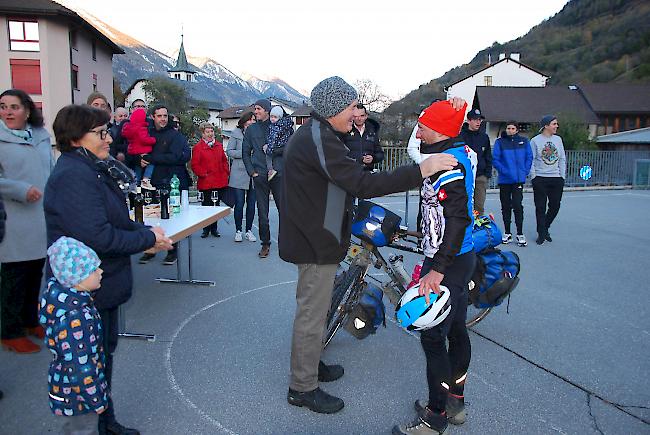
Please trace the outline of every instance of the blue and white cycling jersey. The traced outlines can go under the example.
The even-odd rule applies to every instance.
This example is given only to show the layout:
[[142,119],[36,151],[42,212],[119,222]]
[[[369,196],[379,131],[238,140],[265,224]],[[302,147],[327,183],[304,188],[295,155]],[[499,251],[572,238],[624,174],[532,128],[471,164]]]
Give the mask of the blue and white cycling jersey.
[[452,262],[454,256],[463,254],[473,249],[472,230],[472,219],[474,184],[477,165],[477,154],[459,138],[452,138],[434,146],[438,151],[454,155],[458,161],[458,165],[451,170],[437,173],[424,180],[421,190],[422,204],[422,223],[423,241],[422,247],[426,256],[434,259],[434,269],[444,274],[444,268]]

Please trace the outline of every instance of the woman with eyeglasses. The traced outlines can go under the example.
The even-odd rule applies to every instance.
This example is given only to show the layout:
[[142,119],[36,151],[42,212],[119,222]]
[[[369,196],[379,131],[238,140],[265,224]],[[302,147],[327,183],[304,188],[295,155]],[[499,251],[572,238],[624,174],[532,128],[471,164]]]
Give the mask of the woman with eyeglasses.
[[[59,111],[53,125],[57,148],[61,154],[45,188],[45,217],[49,245],[62,236],[72,237],[91,247],[99,256],[103,273],[101,287],[93,296],[102,321],[105,362],[105,374],[110,391],[113,366],[113,355],[118,341],[118,307],[131,298],[132,286],[131,255],[147,250],[155,251],[171,249],[171,242],[159,227],[150,228],[130,220],[125,195],[133,174],[123,172],[119,163],[108,155],[112,140],[107,128],[110,115],[105,111],[86,106],[69,105]],[[109,408],[99,416],[99,433],[139,433],[134,429],[125,428],[116,421],[112,401],[109,394]]]
[[4,199],[7,217],[5,238],[0,245],[0,277],[1,341],[4,348],[19,353],[34,353],[40,350],[39,346],[27,338],[28,334],[40,340],[44,339],[44,330],[39,324],[37,316],[39,293],[47,246],[43,202],[43,192],[53,164],[53,159],[50,135],[43,127],[43,117],[32,100],[23,90],[11,89],[0,94],[0,194]]

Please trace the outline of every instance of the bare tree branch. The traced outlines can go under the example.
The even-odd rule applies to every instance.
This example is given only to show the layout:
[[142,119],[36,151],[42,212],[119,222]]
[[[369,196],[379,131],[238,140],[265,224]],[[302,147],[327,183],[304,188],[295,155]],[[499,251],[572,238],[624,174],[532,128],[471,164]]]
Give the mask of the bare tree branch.
[[364,104],[369,111],[380,112],[384,110],[392,101],[387,95],[383,93],[379,86],[371,80],[366,78],[358,80],[354,83],[354,85],[359,95],[359,103]]

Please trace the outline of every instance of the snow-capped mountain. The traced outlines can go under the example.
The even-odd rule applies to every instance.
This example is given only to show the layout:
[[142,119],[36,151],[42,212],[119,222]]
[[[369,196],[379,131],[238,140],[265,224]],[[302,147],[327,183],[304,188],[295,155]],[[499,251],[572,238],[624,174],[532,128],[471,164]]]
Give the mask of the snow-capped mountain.
[[[211,102],[220,107],[224,108],[234,105],[241,105],[250,104],[263,96],[274,96],[301,104],[306,98],[286,83],[276,87],[272,84],[262,91],[213,59],[205,57],[198,57],[188,56],[188,60],[197,72],[196,82],[179,82],[187,91],[190,97],[196,100]],[[108,25],[96,17],[82,10],[75,10],[79,14],[123,49],[126,54],[113,56],[113,74],[124,92],[137,80],[157,75],[168,76],[167,71],[176,63],[176,53],[170,56],[156,50]]]
[[253,75],[247,74],[243,76],[250,85],[264,95],[269,96],[274,96],[283,99],[296,102],[301,103],[307,99],[302,93],[291,86],[281,79],[276,77],[270,77],[266,79],[263,79]]

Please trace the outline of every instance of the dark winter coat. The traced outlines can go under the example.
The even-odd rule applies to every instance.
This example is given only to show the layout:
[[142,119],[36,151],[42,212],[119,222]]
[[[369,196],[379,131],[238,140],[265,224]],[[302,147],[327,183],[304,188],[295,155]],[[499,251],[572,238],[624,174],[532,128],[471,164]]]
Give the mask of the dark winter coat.
[[[267,143],[269,133],[270,119],[265,121],[259,121],[247,127],[245,131],[242,146],[242,157],[246,170],[251,177],[254,173],[263,174],[267,173],[266,155],[262,147]],[[273,151],[272,163],[273,168],[281,174],[284,166],[283,155],[285,147],[283,146]]]
[[186,138],[169,123],[167,126],[160,130],[154,128],[150,128],[150,136],[154,138],[156,142],[151,154],[142,157],[147,161],[155,165],[151,180],[152,185],[157,186],[168,185],[175,173],[180,181],[180,190],[187,190],[191,184],[191,180],[185,164],[190,161],[191,155],[191,150]]
[[49,404],[53,414],[69,416],[85,414],[91,412],[100,413],[106,409],[108,389],[104,373],[105,359],[102,343],[102,324],[100,316],[89,293],[65,287],[52,278],[48,283],[39,305],[39,321],[46,331],[45,344],[54,355],[48,370]]
[[198,178],[197,187],[200,190],[220,189],[227,186],[229,177],[230,169],[227,157],[220,142],[215,141],[211,148],[202,138],[193,148],[191,163],[192,170]]
[[533,155],[528,138],[518,135],[508,136],[505,131],[501,133],[501,137],[496,140],[493,151],[493,160],[492,162],[498,173],[498,184],[513,184],[524,183],[532,165]]
[[[95,303],[99,311],[114,308],[127,301],[131,297],[133,281],[130,256],[153,247],[155,243],[155,235],[143,225],[130,220],[125,196],[113,178],[89,159],[75,151],[63,153],[58,160],[45,188],[44,202],[48,247],[61,236],[72,237],[86,244],[98,254],[103,272],[102,285],[96,294]],[[47,272],[48,279],[52,275],[48,265]]]
[[479,176],[483,175],[490,179],[492,172],[492,156],[490,140],[487,134],[480,129],[477,131],[473,131],[469,130],[468,124],[464,122],[460,135],[467,145],[468,145],[476,152],[478,163],[476,175]]
[[[380,124],[375,120],[368,118],[365,124],[365,129],[362,136],[354,125],[352,131],[344,136],[344,142],[350,150],[349,157],[364,165],[365,170],[371,171],[374,165],[382,162],[384,158],[384,153],[379,141],[379,136]],[[363,163],[363,157],[368,154],[373,156],[373,162],[370,164]]]
[[122,130],[125,125],[130,121],[125,120],[118,124],[112,124],[109,130],[113,141],[110,145],[110,153],[113,157],[117,157],[118,153],[122,153],[126,156],[128,147],[128,143],[122,134]]
[[341,137],[326,120],[312,112],[311,119],[297,130],[287,145],[285,153],[285,170],[283,178],[283,193],[280,206],[279,252],[282,259],[295,264],[337,264],[345,257],[350,241],[353,205],[353,197],[370,198],[414,188],[422,183],[420,168],[415,165],[403,166],[391,172],[370,173],[348,156],[348,150]]

